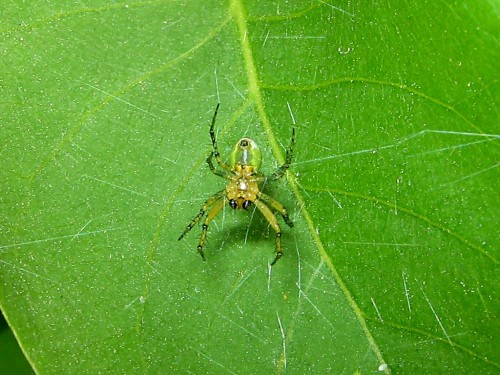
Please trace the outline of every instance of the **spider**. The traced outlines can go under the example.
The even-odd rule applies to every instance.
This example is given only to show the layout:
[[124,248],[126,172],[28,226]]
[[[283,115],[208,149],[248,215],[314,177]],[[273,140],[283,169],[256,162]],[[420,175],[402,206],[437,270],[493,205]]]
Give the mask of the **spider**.
[[[230,180],[226,188],[214,194],[206,200],[199,212],[187,226],[178,239],[180,240],[206,215],[202,225],[202,232],[197,249],[203,260],[205,260],[203,249],[206,242],[209,223],[219,214],[226,204],[235,209],[242,209],[246,210],[254,204],[276,232],[276,255],[271,265],[275,264],[283,255],[281,240],[281,229],[277,219],[271,208],[278,212],[289,227],[293,227],[293,223],[289,217],[287,210],[280,202],[262,192],[261,189],[265,182],[277,180],[284,176],[292,161],[293,150],[295,143],[295,129],[292,127],[292,137],[289,147],[286,152],[286,161],[271,175],[266,177],[259,172],[262,159],[261,152],[256,142],[247,137],[241,138],[234,147],[229,164],[222,160],[218,150],[214,129],[220,102],[216,107],[209,130],[213,149],[206,161],[213,174]],[[216,168],[213,162],[214,157],[221,170]]]

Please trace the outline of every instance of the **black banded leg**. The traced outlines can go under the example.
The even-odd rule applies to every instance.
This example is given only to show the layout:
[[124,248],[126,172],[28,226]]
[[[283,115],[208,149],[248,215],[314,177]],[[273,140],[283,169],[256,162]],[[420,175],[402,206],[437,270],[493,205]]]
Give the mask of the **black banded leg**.
[[271,265],[272,267],[283,255],[281,241],[281,232],[277,232],[276,235],[276,256]]
[[202,227],[202,236],[197,247],[197,250],[201,256],[204,262],[206,259],[203,250],[204,245],[206,241],[208,226],[207,224],[203,224]]
[[218,176],[226,178],[230,178],[230,177],[225,169],[224,171],[217,170],[215,166],[214,165],[212,160],[214,156],[214,152],[211,152],[209,156],[206,160],[207,163],[212,173]]
[[281,178],[285,173],[290,166],[292,162],[294,146],[295,146],[295,128],[292,128],[292,136],[291,141],[289,147],[286,152],[286,158],[285,163],[278,168],[269,178],[270,182]]
[[281,214],[281,215],[286,223],[289,227],[293,227],[294,225],[290,218],[289,217],[287,209],[279,202],[273,198],[261,192],[259,192],[258,197],[260,199],[268,204]]
[[211,124],[209,132],[212,141],[213,151],[207,160],[210,168],[214,173],[220,176],[225,176],[225,175],[214,172],[215,170],[211,160],[213,156],[221,168],[227,172],[231,172],[231,169],[229,165],[223,161],[218,150],[214,127],[220,103],[218,103],[215,110]]
[[203,205],[199,212],[192,220],[185,229],[178,239],[179,240],[180,240],[196,225],[206,212],[217,200],[222,198],[223,196],[224,198],[223,191],[220,191],[210,197]]
[[281,258],[283,254],[281,242],[281,230],[278,222],[276,217],[269,208],[269,207],[259,200],[258,199],[254,201],[256,206],[260,211],[276,232],[276,256],[274,260],[270,265],[273,265]]
[[201,256],[203,260],[206,260],[204,254],[203,249],[205,245],[207,237],[208,225],[221,210],[222,210],[226,203],[226,197],[222,195],[214,202],[203,223],[202,228],[202,233],[198,244],[197,249]]

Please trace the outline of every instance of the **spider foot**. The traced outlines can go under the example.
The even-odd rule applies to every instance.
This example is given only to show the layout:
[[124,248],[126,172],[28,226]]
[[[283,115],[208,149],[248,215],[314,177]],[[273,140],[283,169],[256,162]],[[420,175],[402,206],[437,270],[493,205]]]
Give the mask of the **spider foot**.
[[283,255],[282,251],[277,251],[276,256],[275,258],[271,264],[272,267]]
[[205,255],[204,254],[203,249],[201,245],[200,244],[197,248],[198,251],[204,262],[205,261],[206,261]]

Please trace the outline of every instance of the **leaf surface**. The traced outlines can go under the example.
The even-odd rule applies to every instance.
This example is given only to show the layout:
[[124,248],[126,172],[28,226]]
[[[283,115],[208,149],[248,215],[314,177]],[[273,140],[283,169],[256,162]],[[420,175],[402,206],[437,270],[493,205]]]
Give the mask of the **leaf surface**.
[[[2,7],[1,131],[0,292],[0,305],[30,364],[38,374],[81,373],[344,373],[494,373],[499,371],[500,359],[494,343],[498,333],[498,161],[499,119],[498,5],[493,2],[364,3],[228,1],[157,1],[134,2],[90,1],[83,5],[65,2],[4,2]],[[265,186],[265,191],[287,207],[296,226],[291,230],[280,220],[285,255],[273,268],[274,231],[258,212],[225,210],[210,224],[205,263],[195,251],[201,227],[196,226],[180,243],[177,239],[207,197],[224,188],[226,181],[211,174],[204,161],[211,150],[208,128],[217,102],[222,102],[216,125],[219,148],[225,161],[238,138],[249,135],[261,146],[264,156],[263,172],[270,175],[283,161],[293,126],[297,130],[294,160],[286,179]]]

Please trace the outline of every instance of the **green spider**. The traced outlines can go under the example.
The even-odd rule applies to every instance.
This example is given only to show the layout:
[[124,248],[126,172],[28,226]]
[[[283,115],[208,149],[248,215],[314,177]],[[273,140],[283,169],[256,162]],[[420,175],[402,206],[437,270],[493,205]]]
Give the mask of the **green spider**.
[[[247,209],[254,204],[276,232],[276,255],[271,265],[275,264],[283,255],[281,240],[281,229],[277,219],[270,208],[280,213],[287,225],[293,228],[292,222],[285,207],[275,199],[265,194],[261,190],[264,183],[277,180],[284,176],[292,161],[293,150],[295,143],[295,131],[293,127],[291,141],[286,153],[286,162],[267,178],[259,172],[262,159],[261,152],[255,141],[247,137],[241,138],[236,144],[231,155],[230,165],[223,161],[219,153],[215,136],[214,127],[220,103],[216,107],[211,124],[209,133],[212,141],[213,150],[207,159],[207,163],[211,171],[216,175],[228,179],[229,183],[226,188],[212,195],[203,205],[199,212],[185,229],[177,240],[181,240],[202,218],[206,214],[202,227],[202,233],[197,248],[203,260],[205,260],[203,249],[206,243],[208,226],[211,221],[219,214],[226,204],[235,209]],[[222,170],[217,170],[212,161],[214,157]]]

